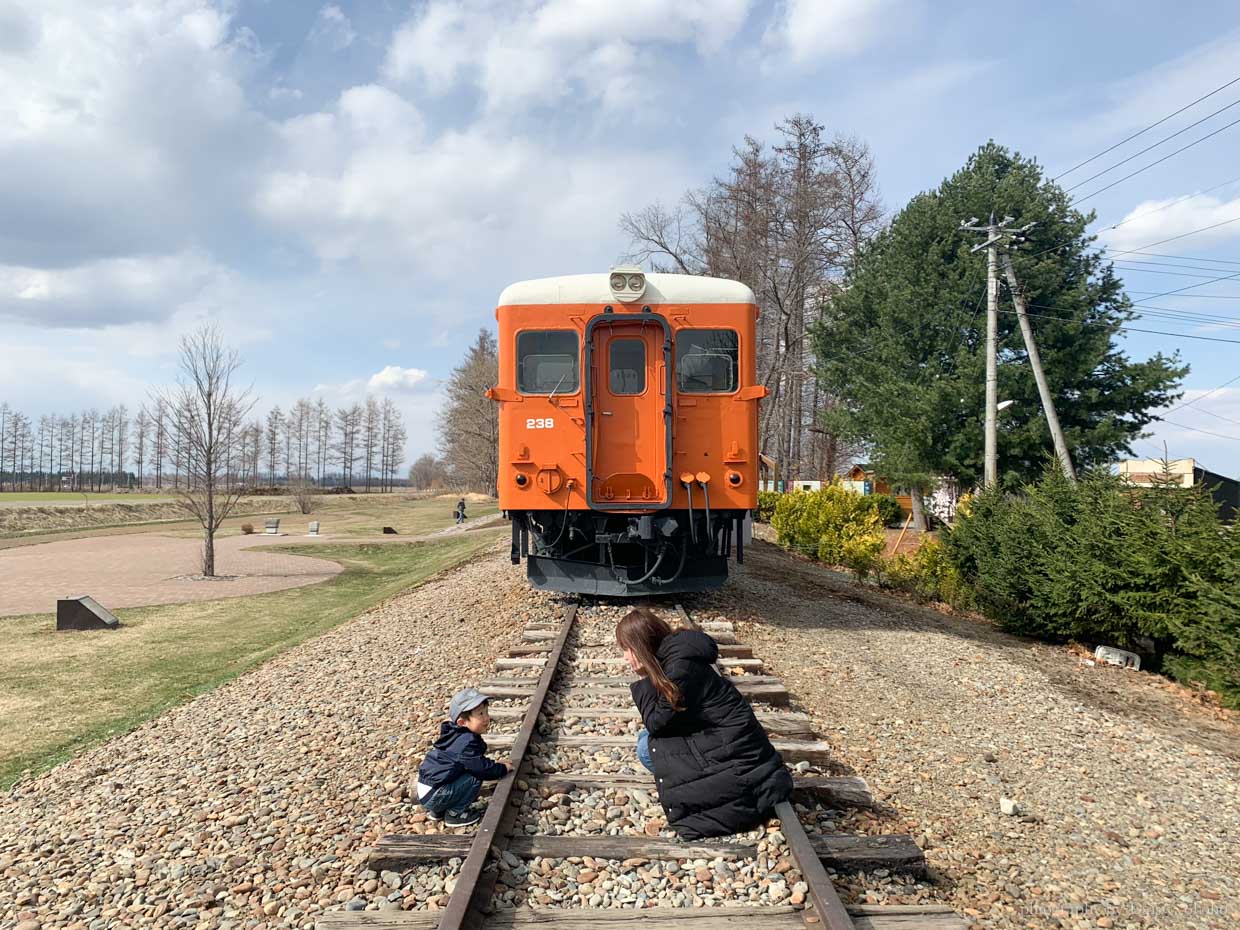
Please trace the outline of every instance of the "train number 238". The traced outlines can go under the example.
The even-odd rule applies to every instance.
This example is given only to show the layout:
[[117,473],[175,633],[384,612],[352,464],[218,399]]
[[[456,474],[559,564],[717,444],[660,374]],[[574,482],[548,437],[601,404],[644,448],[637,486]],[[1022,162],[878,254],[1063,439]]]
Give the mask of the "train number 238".
[[554,429],[554,418],[549,417],[547,418],[526,418],[526,429]]

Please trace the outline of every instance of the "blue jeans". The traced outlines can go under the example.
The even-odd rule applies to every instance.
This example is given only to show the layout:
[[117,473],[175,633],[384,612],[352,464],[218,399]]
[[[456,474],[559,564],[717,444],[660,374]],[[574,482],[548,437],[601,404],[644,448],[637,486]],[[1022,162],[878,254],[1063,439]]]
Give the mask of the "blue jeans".
[[462,812],[478,797],[482,783],[480,779],[473,775],[466,773],[461,775],[453,781],[435,788],[419,802],[430,812],[439,815],[449,811]]
[[649,744],[649,734],[647,730],[643,729],[638,732],[636,747],[636,754],[639,761],[649,772],[654,773],[654,766]]

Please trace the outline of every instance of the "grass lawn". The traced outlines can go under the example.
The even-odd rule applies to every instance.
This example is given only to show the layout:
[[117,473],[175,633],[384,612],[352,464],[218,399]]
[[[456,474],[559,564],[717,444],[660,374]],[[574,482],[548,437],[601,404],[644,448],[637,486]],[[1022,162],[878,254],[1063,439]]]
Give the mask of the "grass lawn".
[[[297,512],[280,515],[282,531],[294,535],[305,534],[309,521],[319,520],[321,534],[329,536],[380,536],[384,526],[391,526],[402,536],[424,535],[454,525],[453,511],[457,499],[448,497],[420,498],[399,494],[353,495],[327,495],[316,498],[314,512],[304,515]],[[262,533],[266,517],[241,517],[227,519],[221,530],[221,535],[237,535],[243,523],[251,523],[257,533]],[[467,516],[471,519],[497,513],[497,502],[467,502]],[[187,535],[202,535],[199,530]]]
[[55,633],[52,615],[0,618],[0,789],[7,789],[24,770],[41,771],[110,736],[124,732],[168,708],[231,679],[276,654],[352,618],[381,601],[417,585],[435,573],[478,556],[504,532],[488,529],[423,543],[286,546],[285,551],[335,560],[346,567],[340,575],[323,584],[243,598],[118,610],[122,626],[118,631]]
[[[315,498],[314,512],[305,515],[295,512],[280,512],[291,505],[287,497],[246,498],[260,509],[272,511],[239,515],[225,520],[218,535],[239,535],[241,524],[250,523],[257,533],[262,533],[265,521],[270,515],[281,518],[281,530],[292,536],[304,534],[311,520],[321,521],[321,534],[333,536],[380,536],[385,525],[394,527],[401,536],[423,535],[452,525],[456,497],[419,498],[397,492],[392,494],[323,495]],[[44,541],[49,537],[68,539],[117,533],[150,532],[188,536],[201,536],[201,528],[194,520],[163,520],[154,522],[83,526],[28,525],[18,534],[0,534],[0,548]],[[470,502],[466,506],[469,519],[497,513],[496,501]],[[157,499],[131,495],[125,503],[155,503]],[[10,495],[0,495],[1,501]]]

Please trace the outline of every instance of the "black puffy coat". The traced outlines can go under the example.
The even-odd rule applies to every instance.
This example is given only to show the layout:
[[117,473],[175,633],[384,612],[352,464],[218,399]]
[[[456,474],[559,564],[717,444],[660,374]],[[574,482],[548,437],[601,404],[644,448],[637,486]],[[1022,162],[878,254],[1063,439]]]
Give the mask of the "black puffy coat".
[[726,677],[718,675],[714,669],[719,647],[709,635],[695,631],[678,631],[665,638],[656,653],[665,674],[681,689],[683,711],[675,711],[645,676],[631,686],[632,696],[650,736],[650,745],[659,795],[671,828],[684,840],[727,835],[755,828],[769,817],[775,804],[790,797],[793,780],[746,700]]

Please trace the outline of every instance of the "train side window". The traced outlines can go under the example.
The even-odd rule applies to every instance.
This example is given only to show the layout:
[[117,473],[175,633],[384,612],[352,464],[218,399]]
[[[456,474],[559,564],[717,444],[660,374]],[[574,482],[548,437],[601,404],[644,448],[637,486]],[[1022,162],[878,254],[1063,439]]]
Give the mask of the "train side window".
[[676,368],[677,388],[680,393],[732,393],[738,388],[738,334],[732,330],[680,330],[676,335]]
[[517,335],[517,356],[518,390],[525,394],[564,394],[577,392],[579,385],[579,357],[578,334],[574,331],[525,331]]
[[637,395],[645,392],[646,368],[646,346],[643,340],[635,338],[613,338],[609,344],[609,387],[612,395]]

